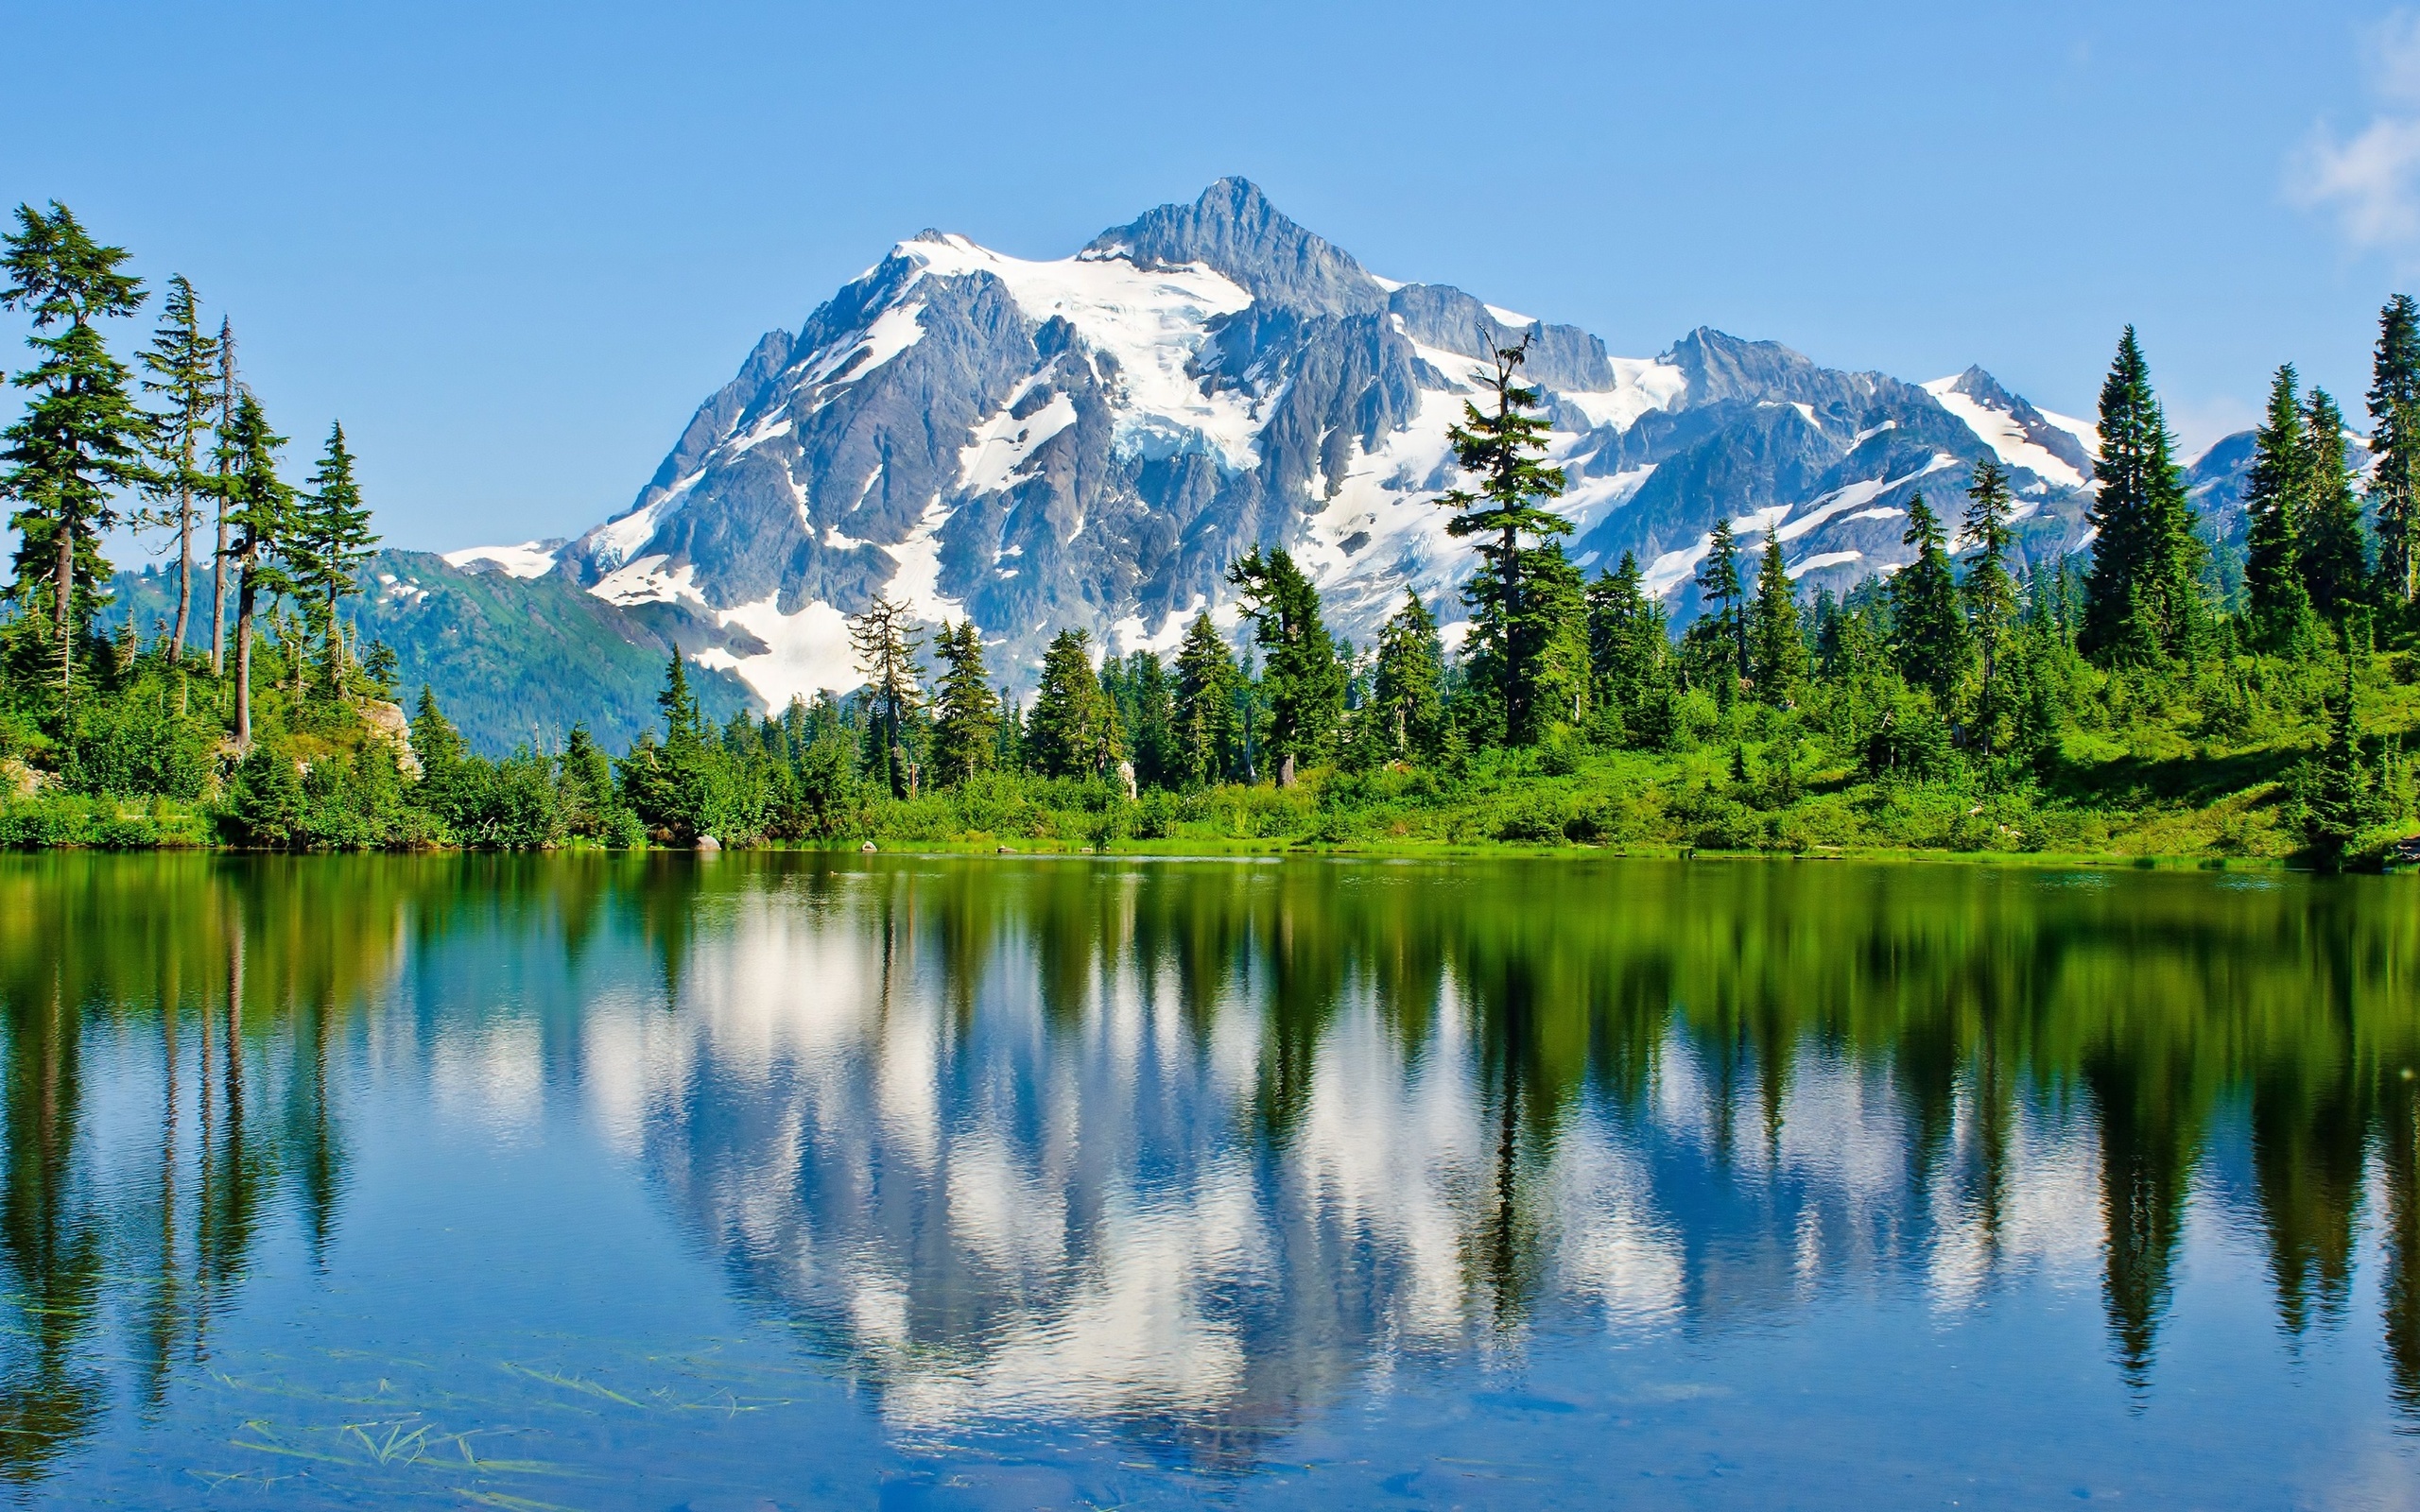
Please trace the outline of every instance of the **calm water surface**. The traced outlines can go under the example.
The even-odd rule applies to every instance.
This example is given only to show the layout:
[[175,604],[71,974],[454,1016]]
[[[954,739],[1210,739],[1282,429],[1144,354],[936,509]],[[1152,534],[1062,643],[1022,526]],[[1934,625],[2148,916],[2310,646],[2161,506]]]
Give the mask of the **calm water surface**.
[[735,854],[706,858],[231,860],[198,856],[1,858],[0,1497],[35,1506],[667,1508],[1286,1505],[2420,1505],[2420,882],[1825,865],[1044,862]]

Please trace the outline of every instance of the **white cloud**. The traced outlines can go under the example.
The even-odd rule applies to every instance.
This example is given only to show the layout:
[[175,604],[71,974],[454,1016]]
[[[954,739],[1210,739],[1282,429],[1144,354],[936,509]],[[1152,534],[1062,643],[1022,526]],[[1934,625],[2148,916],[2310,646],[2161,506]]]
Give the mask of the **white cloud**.
[[2381,100],[2408,107],[2420,106],[2420,14],[2398,10],[2372,28],[2365,40],[2369,50],[2365,61],[2373,91]]
[[2287,181],[2288,196],[2304,208],[2333,211],[2348,242],[2364,249],[2408,247],[2420,242],[2420,15],[2399,10],[2368,31],[2364,39],[2369,92],[2379,108],[2363,129],[2343,139],[2325,124],[2319,125],[2290,164]]

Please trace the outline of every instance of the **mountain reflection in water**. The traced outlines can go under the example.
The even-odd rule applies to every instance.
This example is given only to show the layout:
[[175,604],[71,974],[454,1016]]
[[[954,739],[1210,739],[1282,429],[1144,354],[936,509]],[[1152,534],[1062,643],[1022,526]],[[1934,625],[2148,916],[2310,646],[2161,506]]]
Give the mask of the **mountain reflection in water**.
[[344,1257],[357,1090],[389,1078],[426,1086],[425,1114],[514,1127],[571,1108],[601,1160],[631,1166],[737,1302],[865,1394],[896,1443],[942,1442],[1002,1421],[1092,1421],[1194,1469],[1249,1474],[1290,1431],[1399,1382],[1589,1341],[1737,1339],[1845,1300],[1955,1319],[2019,1282],[2100,1297],[2105,1376],[2141,1411],[2171,1388],[2161,1355],[2195,1213],[2256,1246],[2280,1349],[2325,1332],[2365,1339],[2393,1422],[2420,1428],[2419,897],[2409,883],[1819,865],[967,861],[735,854],[713,858],[324,860],[43,857],[0,866],[0,991],[6,998],[6,1188],[0,1194],[0,1477],[35,1484],[70,1463],[112,1411],[157,1415],[175,1373],[209,1367],[215,1317],[241,1303],[250,1256],[277,1227],[324,1266]]

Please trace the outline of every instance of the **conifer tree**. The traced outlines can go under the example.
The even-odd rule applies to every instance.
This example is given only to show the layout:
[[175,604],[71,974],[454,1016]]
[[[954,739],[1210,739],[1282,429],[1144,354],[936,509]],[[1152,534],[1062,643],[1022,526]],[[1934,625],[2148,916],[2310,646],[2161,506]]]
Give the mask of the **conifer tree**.
[[32,398],[2,435],[0,495],[16,504],[9,524],[19,532],[20,597],[32,609],[31,581],[45,569],[51,587],[49,609],[61,696],[71,686],[77,632],[97,601],[109,569],[98,554],[98,537],[118,524],[117,492],[148,481],[140,448],[150,428],[131,391],[131,373],[108,352],[95,321],[132,314],[145,298],[140,281],[120,271],[128,252],[95,241],[65,207],[53,200],[46,215],[22,203],[16,210],[18,229],[1,239],[0,270],[9,281],[0,291],[0,309],[27,311],[36,365],[12,378]]
[[2081,641],[2087,651],[2109,662],[2141,662],[2190,650],[2199,622],[2202,544],[2195,532],[2183,479],[2173,460],[2173,447],[2134,327],[2126,327],[2100,398],[2100,457],[2095,461],[2096,499],[2089,518],[2096,529]]
[[214,450],[216,472],[212,489],[216,504],[216,541],[213,565],[212,671],[215,677],[224,673],[230,534],[229,513],[233,500],[233,455],[225,442],[233,426],[240,388],[236,374],[235,347],[231,321],[224,317],[216,342],[219,375],[218,411],[215,426],[218,438]]
[[1561,496],[1566,483],[1563,472],[1545,463],[1550,421],[1529,413],[1541,404],[1541,391],[1517,380],[1532,336],[1526,333],[1517,346],[1495,348],[1493,375],[1485,381],[1495,396],[1492,414],[1466,401],[1464,421],[1447,431],[1460,468],[1476,476],[1477,487],[1450,490],[1438,503],[1457,512],[1446,527],[1455,538],[1478,536],[1485,597],[1475,600],[1474,638],[1482,649],[1493,651],[1500,680],[1494,692],[1505,730],[1517,732],[1538,724],[1531,706],[1538,698],[1535,660],[1550,639],[1534,633],[1544,622],[1533,613],[1525,620],[1524,538],[1546,539],[1569,533],[1573,524],[1540,503]]
[[2348,648],[2342,685],[2325,702],[2331,736],[2321,757],[2306,821],[2306,837],[2318,863],[2327,870],[2341,867],[2365,821],[2366,776],[2362,764],[2355,705],[2354,663]]
[[1711,601],[1720,605],[1716,622],[1736,645],[1736,676],[1746,679],[1751,671],[1746,623],[1741,610],[1744,590],[1738,567],[1736,537],[1730,518],[1719,519],[1710,534],[1708,549],[1696,577],[1702,602]]
[[1757,589],[1752,610],[1753,678],[1757,696],[1769,706],[1780,707],[1794,699],[1806,673],[1807,656],[1797,602],[1777,532],[1769,532],[1759,569]]
[[1240,733],[1236,704],[1239,679],[1235,660],[1207,611],[1198,614],[1185,632],[1176,660],[1173,721],[1178,774],[1186,785],[1200,786],[1232,780],[1241,772]]
[[231,426],[218,437],[222,475],[228,479],[226,524],[232,537],[226,557],[236,568],[235,667],[235,716],[233,739],[237,751],[249,750],[251,738],[251,681],[255,619],[264,591],[273,596],[294,591],[284,558],[294,511],[294,490],[276,475],[275,454],[286,439],[271,432],[257,400],[248,391],[240,394]]
[[2367,409],[2373,423],[2371,447],[2376,462],[2367,495],[2376,514],[2380,556],[2378,577],[2382,599],[2393,604],[2410,604],[2420,592],[2420,307],[2410,295],[2396,294],[2382,309]]
[[1520,550],[1515,554],[1523,588],[1519,609],[1511,621],[1509,638],[1478,635],[1477,623],[1498,599],[1495,562],[1484,563],[1464,586],[1463,598],[1474,610],[1474,629],[1462,666],[1469,684],[1490,688],[1509,687],[1512,676],[1506,662],[1507,647],[1525,668],[1526,696],[1512,704],[1495,703],[1482,726],[1494,737],[1515,746],[1534,745],[1556,721],[1578,722],[1584,711],[1590,682],[1584,579],[1557,541]]
[[1404,606],[1381,627],[1372,683],[1371,716],[1377,722],[1386,748],[1394,760],[1409,761],[1434,756],[1443,729],[1443,654],[1436,620],[1415,593],[1408,590]]
[[963,782],[993,766],[998,748],[1000,702],[989,684],[981,634],[969,617],[953,629],[945,621],[934,645],[943,667],[937,686],[932,758],[939,781]]
[[2368,576],[2361,508],[2346,456],[2343,421],[2337,406],[2325,390],[2313,388],[2305,410],[2308,464],[2308,491],[2301,528],[2299,558],[2304,585],[2315,611],[2332,621],[2342,621],[2348,610],[2364,600]]
[[200,445],[214,407],[218,344],[200,330],[198,299],[189,282],[178,275],[170,277],[164,301],[162,322],[140,360],[149,374],[141,387],[163,399],[162,407],[152,414],[150,453],[155,465],[151,490],[161,507],[147,515],[145,523],[175,530],[177,558],[178,601],[170,643],[181,659],[188,643],[194,584],[192,580],[193,533],[198,499],[209,495],[211,480],[201,465]]
[[1068,629],[1056,636],[1046,650],[1038,691],[1025,729],[1024,742],[1028,759],[1038,771],[1047,777],[1097,777],[1108,775],[1124,754],[1113,703],[1101,687],[1092,663],[1089,634],[1081,629]]
[[1262,681],[1270,713],[1261,745],[1281,786],[1290,785],[1298,765],[1322,756],[1341,719],[1346,676],[1322,623],[1318,592],[1283,548],[1265,551],[1257,546],[1229,568],[1229,581],[1240,591],[1240,613],[1254,626],[1256,642],[1266,655]]
[[1911,496],[1909,507],[1910,524],[1901,540],[1917,549],[1916,558],[1890,579],[1888,589],[1892,610],[1893,649],[1903,677],[1945,702],[1966,670],[1970,649],[1965,623],[1960,611],[1958,587],[1941,524],[1920,491]]
[[1980,655],[1981,676],[1976,720],[1985,759],[1995,754],[1997,729],[2007,712],[2001,662],[2018,614],[2016,586],[2006,561],[2014,538],[2010,519],[2014,504],[2006,473],[1996,458],[1987,455],[1977,462],[1969,490],[1963,535],[1973,547],[1962,587],[1974,645]]
[[340,600],[358,592],[358,574],[379,538],[370,528],[371,516],[354,475],[354,462],[339,423],[333,425],[321,460],[308,480],[309,490],[298,498],[290,549],[296,590],[313,609],[324,653],[323,674],[331,692],[343,688],[345,655],[342,625],[337,612]]
[[2277,653],[2301,643],[2312,610],[2303,579],[2300,550],[2307,507],[2312,490],[2310,448],[2294,369],[2289,363],[2276,370],[2265,420],[2256,434],[2255,452],[2246,487],[2248,523],[2245,576],[2254,643],[2261,649]]
[[412,753],[421,769],[424,782],[447,787],[468,753],[457,728],[444,716],[430,686],[424,683],[409,725]]
[[1140,647],[1122,659],[1104,659],[1099,679],[1116,709],[1126,754],[1132,762],[1138,781],[1144,785],[1171,786],[1180,781],[1174,741],[1173,683],[1155,652]]
[[850,621],[850,638],[858,669],[868,679],[878,718],[873,735],[880,744],[879,765],[893,799],[908,798],[912,774],[905,745],[906,720],[921,704],[924,669],[914,659],[921,646],[908,608],[877,595],[865,611]]
[[1588,593],[1588,632],[1592,671],[1597,682],[1596,697],[1599,707],[1617,709],[1635,736],[1636,716],[1651,694],[1666,684],[1668,644],[1667,614],[1660,601],[1648,599],[1643,591],[1643,574],[1633,552],[1625,551],[1617,567],[1590,586]]

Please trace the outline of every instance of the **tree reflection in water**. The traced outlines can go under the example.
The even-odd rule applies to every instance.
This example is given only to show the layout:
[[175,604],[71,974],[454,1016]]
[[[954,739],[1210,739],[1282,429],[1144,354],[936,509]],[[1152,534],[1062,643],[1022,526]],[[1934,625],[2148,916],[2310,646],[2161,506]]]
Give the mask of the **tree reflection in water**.
[[[1199,1467],[1248,1468],[1280,1434],[1365,1382],[1423,1362],[1511,1352],[1607,1327],[1718,1335],[1841,1292],[1901,1291],[1955,1311],[2024,1275],[2098,1273],[2112,1366],[2139,1403],[2152,1395],[2194,1203],[2215,1204],[2259,1236],[2285,1341],[2354,1327],[2363,1233],[2376,1231],[2380,1341],[2395,1409],[2420,1427],[2420,1010],[2409,884],[1801,865],[978,862],[737,853],[715,858],[392,859],[29,858],[0,867],[0,988],[6,1012],[0,1476],[39,1479],[112,1408],[159,1412],[173,1371],[209,1359],[213,1318],[236,1302],[266,1225],[288,1221],[320,1262],[341,1249],[347,1167],[338,1088],[400,1053],[434,1077],[449,1034],[507,1021],[528,1031],[482,1053],[529,1058],[521,1096],[579,1099],[610,1149],[632,1153],[741,1297],[874,1393],[895,1432],[937,1435],[1004,1418],[1105,1418]],[[141,1094],[150,1113],[103,1139],[96,1110]]]

